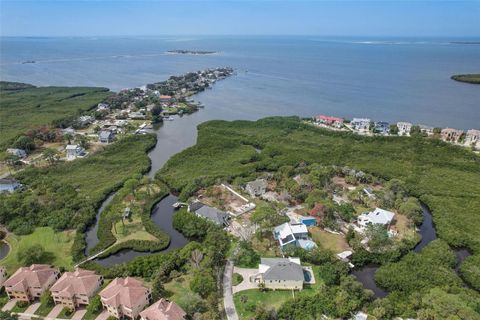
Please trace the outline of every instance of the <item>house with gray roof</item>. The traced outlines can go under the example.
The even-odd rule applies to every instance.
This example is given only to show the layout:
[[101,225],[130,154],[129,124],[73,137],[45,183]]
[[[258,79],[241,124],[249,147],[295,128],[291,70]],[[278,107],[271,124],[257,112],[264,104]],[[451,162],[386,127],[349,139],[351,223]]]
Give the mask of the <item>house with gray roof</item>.
[[267,181],[263,179],[258,179],[254,181],[252,181],[247,183],[245,189],[250,195],[252,197],[260,196],[264,194],[268,185]]
[[274,290],[302,290],[305,279],[305,275],[299,258],[261,258],[257,278],[266,288]]
[[199,201],[195,201],[190,203],[188,207],[188,211],[193,213],[198,216],[209,220],[213,222],[218,225],[222,225],[229,226],[229,215],[225,212],[209,206],[204,204]]
[[101,130],[99,134],[99,141],[102,143],[109,143],[113,142],[113,140],[115,136],[115,134],[111,131],[105,130]]

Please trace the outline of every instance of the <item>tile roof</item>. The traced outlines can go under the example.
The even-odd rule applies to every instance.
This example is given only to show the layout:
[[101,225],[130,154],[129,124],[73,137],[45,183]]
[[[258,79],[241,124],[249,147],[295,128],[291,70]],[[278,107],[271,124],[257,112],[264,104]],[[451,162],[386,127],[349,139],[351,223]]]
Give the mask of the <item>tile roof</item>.
[[143,299],[143,297],[150,291],[143,284],[142,282],[130,277],[125,278],[115,278],[106,288],[102,290],[99,294],[105,303],[117,307],[121,305],[126,307],[131,308],[139,304]]
[[81,294],[89,296],[93,293],[96,288],[101,277],[93,271],[86,270],[82,269],[78,269],[74,272],[65,272],[60,278],[52,287],[50,290],[53,292],[58,292],[59,295],[65,297],[72,297],[75,295],[79,295]]
[[50,277],[54,274],[59,272],[58,269],[52,267],[48,265],[42,264],[34,264],[29,267],[22,267],[17,270],[10,278],[5,281],[4,286],[7,287],[12,287],[13,290],[20,291],[24,291],[30,287],[43,287],[48,281]]
[[183,310],[175,303],[166,299],[162,298],[140,313],[140,316],[145,319],[152,320],[181,320],[185,319],[186,312]]

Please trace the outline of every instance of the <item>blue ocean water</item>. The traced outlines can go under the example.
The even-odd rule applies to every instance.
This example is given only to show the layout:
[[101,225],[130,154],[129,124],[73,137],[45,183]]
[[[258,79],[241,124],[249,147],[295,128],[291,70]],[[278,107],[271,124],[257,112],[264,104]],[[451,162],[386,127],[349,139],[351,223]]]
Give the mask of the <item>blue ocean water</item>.
[[[292,115],[309,116],[324,114],[348,117],[369,117],[374,120],[405,121],[443,127],[449,126],[463,129],[480,128],[480,86],[451,81],[450,76],[459,73],[480,73],[480,44],[457,43],[463,41],[475,42],[480,39],[412,39],[285,37],[166,37],[17,38],[0,38],[0,79],[25,82],[37,85],[78,86],[102,86],[115,90],[165,80],[168,76],[211,67],[228,66],[236,68],[238,75],[215,84],[214,89],[200,94],[197,98],[205,104],[201,119],[254,119],[271,115]],[[177,49],[218,51],[213,55],[171,55],[164,52]],[[33,59],[35,63],[21,63]]]

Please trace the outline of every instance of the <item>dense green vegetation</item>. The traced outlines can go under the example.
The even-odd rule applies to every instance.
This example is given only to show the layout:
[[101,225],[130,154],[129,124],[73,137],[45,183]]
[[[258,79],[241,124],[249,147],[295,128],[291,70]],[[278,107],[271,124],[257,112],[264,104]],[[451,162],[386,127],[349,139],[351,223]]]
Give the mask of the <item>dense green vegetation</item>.
[[454,75],[450,78],[452,79],[460,82],[464,82],[474,84],[480,84],[480,74],[461,74],[459,75]]
[[[98,232],[99,243],[92,249],[92,253],[100,251],[114,244],[116,244],[100,256],[103,257],[127,248],[139,251],[156,251],[161,250],[167,247],[170,241],[170,237],[153,222],[150,218],[152,208],[158,201],[168,194],[166,187],[150,183],[148,178],[130,179],[125,182],[123,186],[115,195],[114,199],[102,213],[100,217]],[[136,224],[145,230],[138,232],[126,235],[125,240],[118,241],[120,231],[116,229],[127,228],[132,217],[138,218],[139,215],[140,221]],[[127,205],[130,210],[130,216],[124,220],[122,216]],[[142,233],[146,232],[151,235],[155,240],[149,239],[142,239]],[[119,225],[114,227],[112,231],[112,225]]]
[[120,186],[129,178],[147,171],[151,163],[145,152],[155,145],[155,135],[146,135],[142,136],[129,136],[118,142],[105,148],[105,150],[89,157],[44,168],[29,167],[15,176],[28,187],[28,191],[7,195],[0,195],[0,223],[6,224],[8,229],[20,234],[25,234],[31,232],[35,226],[49,226],[57,230],[76,228],[83,229],[94,220],[96,206],[112,191]]
[[83,111],[89,110],[109,95],[111,94],[108,89],[104,88],[74,87],[35,87],[24,84],[16,83],[2,82],[0,85],[0,100],[2,103],[0,110],[0,150],[7,148],[12,144],[15,138],[29,130],[42,126],[51,124],[53,121],[62,119],[69,116],[78,115]]
[[[376,280],[391,293],[384,299],[377,299],[372,304],[357,284],[347,277],[343,267],[325,258],[312,257],[301,252],[288,253],[320,267],[318,276],[327,284],[327,288],[314,296],[293,300],[283,305],[277,312],[280,319],[313,318],[326,314],[337,317],[343,317],[367,303],[368,311],[379,319],[397,316],[417,317],[421,319],[443,319],[448,310],[458,310],[466,314],[465,319],[476,319],[480,310],[480,297],[476,292],[462,287],[462,280],[454,273],[455,257],[449,246],[469,248],[474,255],[466,260],[461,267],[463,278],[474,288],[478,283],[478,256],[480,252],[480,183],[480,158],[469,150],[447,144],[435,139],[418,136],[412,137],[367,137],[324,130],[310,126],[297,118],[282,118],[274,117],[253,122],[243,121],[213,121],[200,125],[197,144],[172,157],[156,176],[186,199],[199,189],[221,181],[226,181],[236,184],[245,182],[270,172],[276,175],[286,172],[297,173],[307,166],[317,163],[324,166],[348,166],[389,182],[381,195],[386,207],[393,207],[416,223],[421,223],[421,208],[415,196],[430,207],[440,240],[433,242],[419,254],[413,253],[406,254],[418,239],[407,239],[394,251],[375,253],[357,248],[354,264],[375,261],[386,265],[380,269]],[[312,205],[317,201],[314,195],[295,194],[294,190],[288,190],[296,198],[304,200]],[[372,237],[380,242],[389,241],[382,230],[372,230]],[[269,319],[270,310],[256,310],[256,318]],[[254,255],[249,254],[248,248],[241,248],[246,254],[244,263],[253,265]],[[191,227],[183,230],[195,235],[200,228]],[[347,221],[351,210],[344,210]],[[452,302],[447,305],[440,305],[447,300]]]

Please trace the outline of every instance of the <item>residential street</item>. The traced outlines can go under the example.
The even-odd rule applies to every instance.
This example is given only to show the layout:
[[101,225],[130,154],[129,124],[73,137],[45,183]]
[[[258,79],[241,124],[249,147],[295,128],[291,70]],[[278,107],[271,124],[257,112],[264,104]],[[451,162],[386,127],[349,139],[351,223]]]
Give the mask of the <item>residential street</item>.
[[223,284],[224,306],[226,315],[228,320],[239,320],[233,300],[232,287],[233,262],[229,260],[226,264],[224,273],[223,278]]

